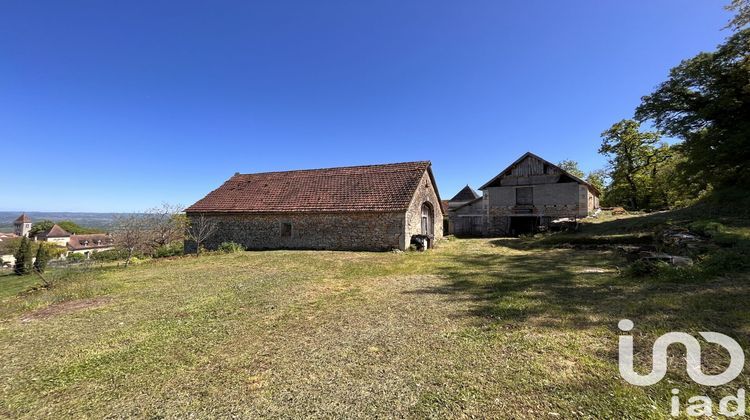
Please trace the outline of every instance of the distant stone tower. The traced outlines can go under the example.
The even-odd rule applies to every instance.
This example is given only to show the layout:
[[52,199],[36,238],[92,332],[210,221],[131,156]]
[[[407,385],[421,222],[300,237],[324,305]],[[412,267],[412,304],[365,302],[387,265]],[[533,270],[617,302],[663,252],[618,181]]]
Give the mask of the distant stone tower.
[[32,221],[25,213],[20,216],[14,221],[14,233],[19,236],[24,236],[28,237],[30,231],[32,226]]

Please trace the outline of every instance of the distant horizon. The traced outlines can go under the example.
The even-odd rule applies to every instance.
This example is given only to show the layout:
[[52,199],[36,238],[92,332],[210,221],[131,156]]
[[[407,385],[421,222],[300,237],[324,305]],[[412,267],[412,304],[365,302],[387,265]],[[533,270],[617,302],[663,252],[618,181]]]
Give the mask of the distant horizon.
[[19,216],[23,214],[43,213],[62,214],[132,214],[132,212],[110,212],[104,211],[100,212],[94,211],[67,211],[45,210],[26,210],[22,211],[16,210],[0,210],[0,213],[18,213]]
[[54,222],[72,221],[82,227],[93,228],[104,230],[110,229],[114,226],[116,217],[133,213],[111,212],[74,212],[52,211],[30,211],[0,210],[0,232],[5,233],[12,233],[14,229],[13,223],[15,219],[22,214],[25,214],[31,218],[32,225],[44,220],[50,220]]

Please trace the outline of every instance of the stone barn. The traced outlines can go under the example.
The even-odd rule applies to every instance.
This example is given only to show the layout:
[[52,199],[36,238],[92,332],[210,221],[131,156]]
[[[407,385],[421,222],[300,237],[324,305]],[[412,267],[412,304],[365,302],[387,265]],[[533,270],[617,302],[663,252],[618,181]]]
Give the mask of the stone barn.
[[486,225],[487,215],[486,201],[481,196],[459,205],[449,210],[449,221],[450,233],[459,237],[470,237],[485,236],[487,229]]
[[486,235],[493,236],[515,235],[534,231],[540,226],[548,225],[551,220],[561,218],[579,218],[588,216],[599,208],[599,192],[595,187],[555,165],[530,152],[525,154],[480,188],[484,194],[483,198],[486,208]]
[[483,236],[485,232],[486,212],[485,203],[482,196],[467,185],[452,198],[448,201],[449,215],[449,233],[458,236]]
[[[186,209],[187,217],[194,222],[200,216],[216,225],[216,231],[203,245],[208,249],[216,249],[221,243],[232,241],[251,249],[387,250],[408,248],[414,235],[424,235],[430,238],[430,243],[443,237],[443,220],[441,202],[429,161],[251,174],[236,174],[205,197]],[[194,250],[196,244],[186,243],[186,251]]]
[[448,206],[449,233],[459,236],[507,236],[533,232],[559,218],[578,218],[585,217],[595,212],[599,207],[599,191],[593,186],[555,165],[530,152],[522,156],[480,188],[482,196],[475,194],[468,186],[459,192],[452,200],[456,204]]

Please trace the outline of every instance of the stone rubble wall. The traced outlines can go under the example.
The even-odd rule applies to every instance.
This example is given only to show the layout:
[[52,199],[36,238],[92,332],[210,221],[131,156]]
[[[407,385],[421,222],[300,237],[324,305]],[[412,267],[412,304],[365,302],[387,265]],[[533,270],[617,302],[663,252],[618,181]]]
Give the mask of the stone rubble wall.
[[[585,217],[588,213],[587,209],[588,205],[585,186],[581,186],[576,183],[561,183],[557,184],[550,184],[528,185],[534,188],[533,196],[534,206],[515,206],[515,187],[496,187],[488,188],[489,200],[489,205],[487,221],[487,236],[503,236],[509,234],[510,216],[519,216],[530,215],[543,217],[543,221],[566,217]],[[520,213],[519,208],[528,209],[529,212]]]
[[[356,250],[381,251],[397,248],[405,249],[404,212],[353,212],[351,213],[310,213],[256,214],[206,213],[205,217],[217,223],[217,232],[203,244],[206,249],[215,249],[223,242],[236,242],[251,250],[271,249]],[[186,241],[185,252],[195,252],[195,244]],[[283,235],[284,224],[291,224],[291,235],[287,236]],[[188,218],[195,219],[198,214],[188,214]]]
[[421,234],[421,212],[423,203],[428,202],[432,208],[433,214],[433,240],[437,241],[443,238],[443,215],[440,201],[427,171],[425,171],[416,190],[406,214],[406,225],[405,242],[401,248],[404,249],[409,246],[409,242],[412,236]]

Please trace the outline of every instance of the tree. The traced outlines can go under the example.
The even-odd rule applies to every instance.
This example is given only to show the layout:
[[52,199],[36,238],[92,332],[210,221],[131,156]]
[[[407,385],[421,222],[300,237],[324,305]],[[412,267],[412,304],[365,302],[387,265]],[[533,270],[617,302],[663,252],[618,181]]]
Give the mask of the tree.
[[29,237],[34,237],[40,232],[46,231],[50,229],[54,226],[54,222],[50,220],[43,220],[33,223],[32,227],[29,232]]
[[[591,172],[586,176],[585,181],[593,186],[602,194],[605,189],[605,181],[607,177],[606,171],[602,170],[603,169],[599,169]],[[600,197],[600,199],[604,197]]]
[[146,219],[142,215],[136,214],[128,214],[116,218],[115,223],[115,230],[114,235],[115,245],[126,253],[125,267],[128,267],[131,260],[136,252],[141,252],[149,248],[149,231]]
[[31,242],[27,237],[23,237],[20,244],[19,248],[14,256],[16,261],[14,271],[18,275],[22,275],[27,274],[31,272],[33,256],[31,246]]
[[[660,131],[683,140],[679,147],[685,158],[678,169],[685,177],[684,181],[696,196],[710,186],[719,187],[735,185],[750,187],[750,98],[750,29],[743,29],[734,34],[714,52],[702,53],[681,63],[670,71],[670,78],[658,86],[653,93],[642,98],[642,102],[636,111],[636,118],[641,121],[651,120]],[[747,20],[748,1],[732,2],[741,12]]]
[[57,222],[45,219],[34,223],[28,236],[33,237],[40,232],[46,231],[52,228],[55,223],[66,231],[72,234],[82,234],[103,233],[101,229],[83,227],[74,222],[69,220],[65,220]]
[[602,142],[599,152],[607,157],[610,169],[610,176],[612,180],[608,193],[612,195],[611,198],[633,209],[639,209],[650,204],[650,193],[649,189],[654,178],[659,172],[658,166],[670,158],[669,146],[660,142],[660,134],[656,132],[641,132],[639,123],[632,120],[622,120],[614,125],[602,134]]
[[184,239],[187,223],[187,218],[182,212],[184,208],[180,205],[172,205],[164,202],[161,206],[150,209],[145,212],[145,220],[149,234],[149,240],[151,245],[154,249],[168,245],[173,242]]
[[725,7],[725,9],[736,12],[736,14],[733,18],[728,24],[726,28],[731,28],[735,30],[740,30],[744,27],[750,24],[750,0],[732,0],[730,4]]
[[72,234],[84,234],[105,233],[103,230],[95,228],[84,227],[72,221],[68,220],[64,220],[57,223],[61,228]]
[[201,249],[204,242],[212,236],[216,232],[217,228],[215,221],[207,217],[202,213],[197,216],[194,216],[189,219],[189,223],[187,231],[187,238],[193,242],[196,247],[196,255],[200,256]]
[[33,266],[34,270],[39,273],[44,273],[46,269],[48,263],[51,258],[51,254],[49,249],[49,245],[43,243],[38,246],[36,256]]
[[582,179],[585,175],[583,171],[579,167],[577,161],[571,160],[564,160],[560,162],[559,161],[558,166],[564,170],[577,177]]

